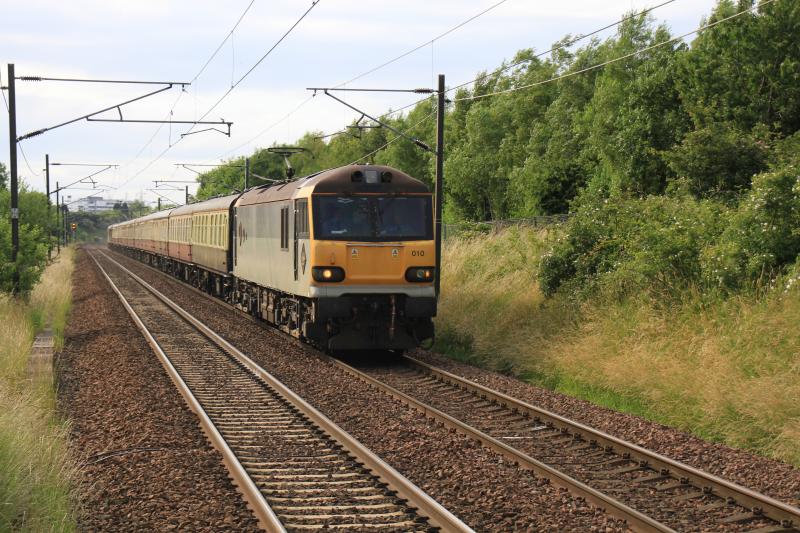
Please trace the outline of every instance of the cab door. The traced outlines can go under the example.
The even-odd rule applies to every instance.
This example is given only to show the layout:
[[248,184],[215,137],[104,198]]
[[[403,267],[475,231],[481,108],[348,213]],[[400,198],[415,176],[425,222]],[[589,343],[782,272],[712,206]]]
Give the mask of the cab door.
[[295,200],[294,211],[294,235],[293,252],[294,274],[294,280],[297,281],[301,275],[305,274],[307,257],[306,242],[309,237],[308,206],[308,199],[299,199]]

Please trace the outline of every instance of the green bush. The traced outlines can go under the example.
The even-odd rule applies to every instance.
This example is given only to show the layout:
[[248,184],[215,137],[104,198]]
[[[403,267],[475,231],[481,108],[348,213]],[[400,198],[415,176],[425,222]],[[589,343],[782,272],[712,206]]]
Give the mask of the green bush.
[[[25,224],[20,224],[19,234],[20,240],[20,245],[17,262],[20,275],[20,293],[27,294],[36,285],[46,265],[47,257],[47,239],[41,227]],[[11,228],[10,221],[0,218],[0,292],[11,292],[13,288],[13,277],[15,266],[10,260],[11,256]]]
[[[20,276],[20,294],[28,294],[38,281],[47,261],[47,246],[55,227],[55,209],[51,210],[48,218],[47,198],[45,194],[30,190],[24,182],[19,187],[19,242],[18,265]],[[11,292],[13,288],[13,276],[15,269],[11,261],[10,191],[0,186],[0,292]],[[0,185],[4,184],[5,168],[0,164]]]
[[580,298],[601,290],[619,297],[646,290],[659,295],[677,294],[676,290],[689,286],[725,290],[768,287],[800,257],[800,174],[793,164],[781,169],[755,175],[751,190],[741,197],[736,208],[729,208],[717,200],[695,198],[686,191],[685,183],[675,182],[669,195],[638,198],[585,199],[565,228],[565,232],[553,243],[551,251],[543,257],[539,278],[543,292],[549,296],[560,290]]
[[560,289],[580,298],[599,290],[620,296],[643,290],[671,293],[699,280],[701,272],[701,251],[720,234],[723,206],[710,200],[698,200],[687,194],[674,196],[652,196],[644,198],[615,198],[592,201],[580,208],[566,226],[566,232],[557,239],[550,252],[543,257],[539,280],[544,294],[551,295]]
[[752,190],[743,198],[736,212],[732,214],[726,228],[718,242],[705,251],[702,258],[704,278],[707,284],[728,288],[738,288],[747,284],[768,284],[786,267],[795,261],[800,253],[800,174],[795,166],[789,166],[783,169],[761,174],[754,178]]

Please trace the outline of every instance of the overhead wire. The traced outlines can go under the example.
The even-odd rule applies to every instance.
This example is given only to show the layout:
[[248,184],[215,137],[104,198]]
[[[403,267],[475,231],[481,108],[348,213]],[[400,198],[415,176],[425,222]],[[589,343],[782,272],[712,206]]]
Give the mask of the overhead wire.
[[[312,0],[312,4],[266,52],[252,65],[248,71],[239,78],[198,120],[202,120],[206,117],[245,79],[267,58],[310,13],[322,0]],[[195,126],[191,126],[187,132],[190,132]]]
[[[335,86],[337,88],[344,86],[375,72],[433,43],[441,39],[487,13],[498,7],[509,0],[501,0],[447,30],[431,39],[415,47],[352,78]],[[313,100],[313,96],[306,99],[289,113],[257,134],[253,137],[235,148],[228,151],[221,155],[218,160],[253,142],[282,123],[306,105]],[[420,101],[395,111],[392,114],[412,106]]]
[[218,159],[221,159],[230,154],[249,144],[270,131],[279,125],[312,100],[314,96],[310,96],[285,115],[259,132],[256,136],[234,148],[222,154]]
[[[192,84],[196,82],[223,47],[228,40],[232,38],[233,34],[254,4],[256,0],[251,0],[239,17],[231,29],[194,76],[189,83]],[[164,124],[162,122],[156,129],[154,133],[141,149],[137,153],[137,154],[123,165],[127,165],[136,160],[153,141],[163,128]],[[182,89],[163,120],[167,120],[171,116],[184,93]]]
[[[397,135],[378,148],[362,156],[350,163],[352,165],[357,163],[362,160],[371,156],[382,150],[395,142],[403,138],[403,135]],[[408,128],[402,131],[403,134],[407,134],[422,124],[436,114],[436,111],[433,111],[414,124]]]
[[[25,162],[26,166],[31,173],[35,176],[39,177],[42,175],[34,170],[29,162],[23,146],[21,142],[18,142],[17,144]],[[0,94],[2,94],[2,98],[6,108],[10,114],[10,110],[8,102],[6,99],[5,94],[1,89]]]
[[464,97],[454,99],[454,101],[471,101],[499,95],[506,94],[539,86],[557,81],[601,68],[608,65],[631,58],[648,51],[671,44],[699,32],[713,27],[724,22],[729,21],[755,9],[774,2],[778,0],[765,0],[761,2],[727,17],[721,19],[701,26],[693,30],[672,38],[654,44],[619,57],[608,60],[601,63],[539,81],[520,86],[484,94]]
[[590,37],[592,37],[604,31],[620,25],[632,19],[646,15],[653,11],[676,1],[677,0],[667,0],[661,3],[624,17],[615,22],[606,25],[590,32],[586,34],[582,34],[568,41],[556,45],[545,51],[536,54],[529,58],[522,59],[488,73],[480,75],[474,79],[452,87],[446,92],[451,92],[481,80],[487,77],[498,75],[524,63],[530,62],[534,59],[548,55],[558,50],[569,47]]
[[[758,4],[755,4],[736,13],[713,22],[708,23],[693,30],[667,40],[662,41],[616,58],[572,72],[568,72],[558,76],[524,85],[481,95],[476,95],[454,99],[454,101],[470,101],[505,94],[538,86],[557,81],[601,68],[610,64],[625,60],[651,50],[668,45],[681,40],[689,36],[700,32],[736,18],[763,6],[776,2],[778,0],[765,0]],[[664,5],[668,2],[650,9]],[[415,103],[415,104],[425,100],[424,99]],[[616,24],[620,24],[624,19]]]
[[[269,56],[308,15],[319,3],[322,0],[312,0],[312,4],[267,51],[236,82],[197,120],[200,121],[206,117],[243,81]],[[179,143],[184,137],[182,136],[173,144],[169,145],[158,155],[146,165],[117,188],[121,188],[147,170],[173,147]],[[184,134],[189,134],[195,127],[193,124]]]
[[[545,51],[536,54],[529,58],[523,59],[502,67],[496,69],[490,73],[485,73],[473,79],[448,88],[445,92],[450,93],[471,84],[491,76],[495,76],[512,68],[531,61],[536,58],[543,57],[561,49],[569,47],[588,38],[596,35],[604,31],[620,25],[627,21],[647,14],[659,8],[674,2],[677,0],[668,0],[659,4],[650,7],[622,18],[614,22],[565,42],[556,45]],[[390,112],[394,114],[414,106],[429,98],[423,98]]]
[[[633,14],[629,15],[586,34],[582,34],[571,40],[558,44],[543,52],[535,54],[530,58],[523,59],[495,70],[491,73],[485,73],[471,80],[452,87],[446,90],[445,93],[450,93],[458,89],[478,81],[487,77],[499,74],[521,64],[532,61],[535,58],[542,57],[560,49],[568,47],[611,28],[615,27],[631,19],[645,15],[659,8],[672,3],[677,0],[667,0],[660,3]],[[424,97],[394,110],[390,110],[380,116],[388,117],[414,107],[420,103],[430,99],[432,97]]]
[[336,86],[336,88],[347,85],[379,70],[439,40],[498,7],[509,0],[501,0],[474,15],[435,37],[393,58],[354,77]]

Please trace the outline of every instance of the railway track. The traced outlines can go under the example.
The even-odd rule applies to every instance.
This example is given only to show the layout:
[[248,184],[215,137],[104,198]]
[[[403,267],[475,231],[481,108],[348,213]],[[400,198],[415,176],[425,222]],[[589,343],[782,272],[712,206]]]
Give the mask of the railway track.
[[472,531],[467,526],[233,346],[123,266],[102,252],[92,252],[91,256],[157,355],[189,406],[197,415],[212,444],[222,453],[226,467],[262,526],[269,531],[297,531],[317,529],[352,531]]
[[336,364],[360,379],[451,427],[473,438],[520,465],[535,471],[620,518],[624,518],[635,529],[643,531],[742,531],[757,533],[800,532],[800,510],[784,503],[506,395],[407,356],[398,364],[357,368],[335,359]]
[[[784,503],[524,402],[409,357],[403,357],[401,364],[359,368],[306,347],[363,381],[452,428],[474,439],[521,466],[534,471],[628,523],[633,530],[666,532],[683,531],[740,531],[754,533],[800,533],[800,510]],[[229,310],[239,310],[194,288],[181,284],[185,288]],[[262,327],[268,327],[248,315],[239,313]],[[150,268],[168,279],[176,281],[162,272]]]

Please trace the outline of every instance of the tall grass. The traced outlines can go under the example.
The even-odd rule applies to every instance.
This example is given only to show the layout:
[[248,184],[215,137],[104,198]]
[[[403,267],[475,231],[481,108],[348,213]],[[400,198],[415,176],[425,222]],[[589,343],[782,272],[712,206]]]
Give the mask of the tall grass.
[[796,334],[800,316],[800,291],[781,284],[767,295],[711,296],[687,290],[681,302],[666,305],[643,296],[620,301],[595,299],[578,306],[559,297],[544,299],[535,280],[546,235],[527,229],[511,229],[491,236],[447,241],[444,251],[442,289],[437,327],[437,349],[451,355],[520,376],[532,382],[604,405],[668,424],[705,437],[750,450],[800,466],[800,335]]
[[67,446],[67,426],[54,415],[55,395],[51,375],[29,376],[27,370],[32,341],[37,330],[48,324],[62,337],[70,304],[71,290],[70,279],[73,267],[72,251],[67,249],[45,272],[41,281],[27,302],[0,295],[0,531],[75,531],[75,517],[72,510],[69,488],[73,468],[68,457]]

